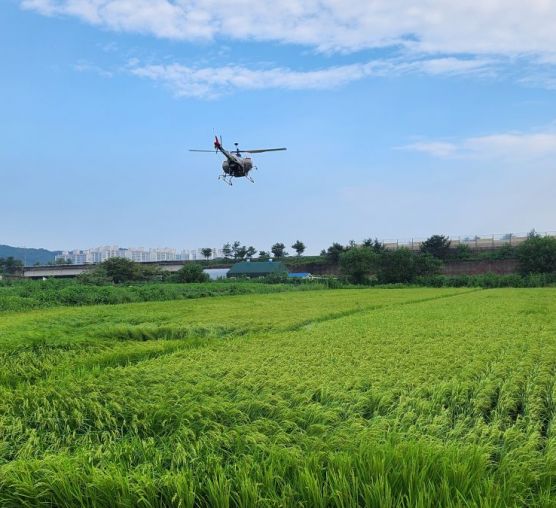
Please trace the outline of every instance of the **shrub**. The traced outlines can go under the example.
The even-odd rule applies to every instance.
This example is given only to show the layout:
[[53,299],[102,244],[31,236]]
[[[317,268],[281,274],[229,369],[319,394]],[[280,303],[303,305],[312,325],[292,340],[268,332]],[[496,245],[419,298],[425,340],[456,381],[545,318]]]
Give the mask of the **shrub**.
[[160,267],[155,265],[141,264],[125,258],[111,258],[97,265],[78,276],[79,282],[87,284],[97,285],[111,283],[126,283],[138,281],[160,281],[165,280],[168,276],[167,272],[163,272]]
[[202,266],[196,263],[187,263],[176,273],[175,277],[176,281],[184,283],[205,282],[209,280],[209,276],[203,270]]
[[408,248],[400,248],[395,250],[383,252],[379,259],[378,276],[379,283],[384,283],[411,282],[415,276],[415,256]]
[[504,246],[494,249],[483,251],[476,254],[476,257],[479,259],[498,260],[503,259],[510,259],[516,257],[516,247],[509,245],[504,245]]
[[127,282],[139,279],[139,267],[135,262],[125,258],[115,257],[107,260],[100,264],[100,269],[103,270],[107,277],[115,283]]
[[556,238],[552,237],[541,237],[536,235],[532,235],[517,247],[517,255],[519,262],[519,269],[522,274],[549,273],[556,272]]
[[510,259],[515,257],[516,255],[516,248],[510,245],[505,245],[494,251],[495,255],[494,259]]
[[112,283],[112,279],[110,279],[106,273],[106,271],[99,266],[86,271],[77,276],[77,281],[84,284],[95,285],[100,285]]
[[162,271],[159,265],[142,264],[138,264],[136,272],[136,281],[161,281],[166,279],[170,275],[169,272]]
[[465,244],[458,244],[455,248],[451,249],[451,255],[454,259],[463,260],[468,259],[472,257],[471,249],[470,249],[469,245]]
[[416,277],[432,276],[439,273],[442,266],[442,261],[427,253],[419,254],[413,252],[406,248],[401,248],[393,251],[384,250],[378,257],[378,272],[377,274],[378,282],[382,284],[401,283],[409,283],[414,281]]
[[271,273],[261,278],[265,283],[273,284],[282,283],[288,282],[288,276],[286,272],[282,272],[280,273]]
[[418,276],[434,275],[439,273],[441,269],[442,265],[442,261],[440,259],[433,256],[429,254],[422,254],[420,255],[414,255],[414,259],[415,275]]
[[354,247],[340,254],[339,261],[342,273],[348,277],[349,281],[355,284],[361,284],[368,283],[370,273],[377,264],[377,255],[370,249],[366,247]]

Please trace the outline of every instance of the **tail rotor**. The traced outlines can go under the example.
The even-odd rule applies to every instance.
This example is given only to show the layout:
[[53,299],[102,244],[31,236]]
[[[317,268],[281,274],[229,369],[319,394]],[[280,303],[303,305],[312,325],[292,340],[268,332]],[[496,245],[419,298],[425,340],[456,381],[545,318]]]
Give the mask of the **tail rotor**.
[[222,148],[222,139],[221,135],[219,140],[219,137],[215,135],[214,146],[216,152]]

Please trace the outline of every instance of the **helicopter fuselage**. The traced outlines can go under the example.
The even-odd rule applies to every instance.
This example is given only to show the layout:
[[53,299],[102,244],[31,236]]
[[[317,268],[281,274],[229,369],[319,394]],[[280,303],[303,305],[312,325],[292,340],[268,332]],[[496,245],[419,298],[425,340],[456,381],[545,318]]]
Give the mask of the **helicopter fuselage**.
[[243,177],[247,176],[249,172],[253,169],[252,159],[247,157],[242,157],[239,155],[221,148],[220,151],[226,158],[222,164],[223,173],[232,177]]

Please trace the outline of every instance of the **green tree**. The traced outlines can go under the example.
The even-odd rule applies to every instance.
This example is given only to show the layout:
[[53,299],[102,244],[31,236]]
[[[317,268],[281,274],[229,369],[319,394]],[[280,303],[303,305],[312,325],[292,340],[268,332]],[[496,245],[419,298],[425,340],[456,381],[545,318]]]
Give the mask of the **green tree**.
[[234,241],[231,246],[231,248],[232,254],[235,259],[237,259],[239,258],[238,253],[238,251],[241,247],[241,243],[238,241]]
[[205,282],[209,280],[208,274],[203,271],[203,267],[197,263],[190,262],[184,264],[180,270],[175,274],[175,278],[178,282],[187,283],[201,282]]
[[231,248],[233,256],[235,260],[241,260],[245,258],[247,254],[248,249],[246,246],[242,246],[240,242],[236,241],[232,244]]
[[275,243],[271,248],[271,252],[272,252],[275,258],[281,258],[287,256],[288,254],[285,250],[285,245],[282,243]]
[[23,265],[22,261],[18,260],[11,256],[5,258],[0,258],[0,272],[7,275],[20,275],[23,271]]
[[427,253],[416,253],[404,247],[394,250],[385,250],[378,255],[378,278],[381,283],[406,283],[413,282],[416,276],[425,276],[434,275],[440,273],[443,264],[441,260]]
[[247,250],[248,250],[246,246],[239,246],[234,254],[235,259],[239,260],[243,260],[247,255]]
[[163,271],[159,265],[155,264],[149,264],[137,263],[137,271],[136,280],[143,281],[159,281],[163,280],[169,276],[169,272]]
[[245,257],[249,259],[253,259],[252,258],[256,253],[257,252],[255,248],[253,246],[249,246],[246,251]]
[[325,254],[328,262],[335,265],[339,263],[341,253],[346,252],[347,248],[338,243],[334,242],[327,250]]
[[297,255],[297,256],[301,256],[305,250],[306,248],[305,244],[302,241],[298,240],[290,247],[296,251]]
[[439,274],[443,265],[442,260],[431,255],[427,253],[423,254],[413,254],[414,258],[414,267],[416,276],[427,276]]
[[420,250],[423,253],[427,253],[431,255],[440,259],[444,260],[448,258],[450,253],[450,248],[451,242],[447,236],[441,235],[433,235],[425,241],[421,243]]
[[415,255],[408,249],[404,247],[394,250],[386,250],[380,255],[378,271],[378,278],[381,283],[404,283],[411,282],[414,278],[416,274],[415,259]]
[[471,251],[469,246],[470,245],[461,243],[457,245],[456,246],[454,250],[453,248],[453,254],[456,259],[469,259],[471,256]]
[[83,283],[97,285],[113,283],[121,283],[137,281],[150,281],[155,280],[159,281],[163,280],[168,276],[167,272],[163,272],[159,266],[155,264],[143,264],[132,261],[126,258],[111,258],[87,270],[78,276],[78,280]]
[[205,259],[206,260],[208,261],[211,257],[213,252],[211,248],[202,248],[201,251],[201,253]]
[[514,246],[507,244],[506,244],[495,250],[494,255],[496,259],[508,259],[515,258],[516,256],[516,250]]
[[80,283],[94,285],[101,285],[110,284],[114,281],[108,277],[104,269],[101,265],[97,265],[88,269],[87,269],[76,278]]
[[347,276],[352,283],[361,284],[368,282],[370,273],[376,266],[378,256],[370,249],[363,247],[355,247],[341,253],[339,257],[339,261],[342,273]]
[[374,240],[370,238],[368,238],[363,241],[362,245],[367,248],[372,249],[375,253],[379,253],[385,250],[385,248],[384,244],[379,241],[379,240],[375,238]]
[[259,251],[258,259],[262,261],[266,261],[270,259],[271,256],[269,252],[265,251]]
[[107,278],[117,284],[119,283],[137,280],[141,278],[140,268],[137,262],[135,262],[126,258],[114,257],[103,262],[99,265],[100,269],[104,272]]
[[222,251],[225,259],[229,259],[232,255],[232,248],[230,244],[231,243],[227,243],[223,245]]
[[556,272],[556,238],[548,236],[542,237],[536,234],[530,234],[528,238],[517,247],[517,255],[519,263],[519,269],[521,273],[525,275],[535,273],[549,273]]

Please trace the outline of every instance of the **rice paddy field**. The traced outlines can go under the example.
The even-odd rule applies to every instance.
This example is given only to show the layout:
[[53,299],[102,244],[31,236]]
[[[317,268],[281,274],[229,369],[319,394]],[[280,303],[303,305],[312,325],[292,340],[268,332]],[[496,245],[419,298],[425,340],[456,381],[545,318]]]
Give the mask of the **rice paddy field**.
[[175,507],[301,507],[556,506],[556,289],[420,289],[331,290],[216,297],[205,299],[79,307],[61,307],[0,314],[0,506]]

